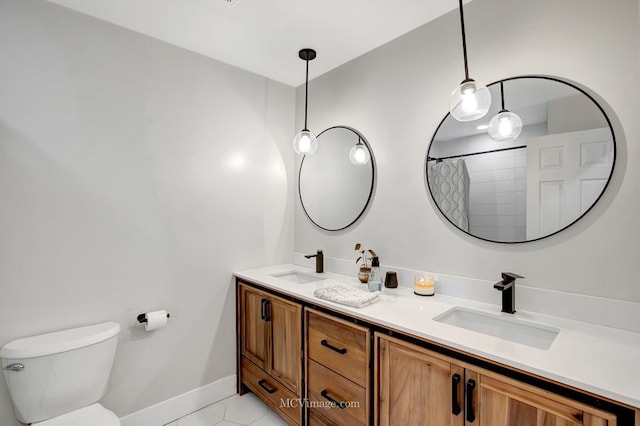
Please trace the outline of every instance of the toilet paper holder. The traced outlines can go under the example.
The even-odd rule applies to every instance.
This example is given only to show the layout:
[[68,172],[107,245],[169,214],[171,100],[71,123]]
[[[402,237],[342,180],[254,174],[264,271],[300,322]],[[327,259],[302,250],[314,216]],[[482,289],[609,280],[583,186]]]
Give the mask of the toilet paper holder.
[[[147,313],[142,313],[138,315],[136,319],[141,324],[147,323],[147,319],[146,317]],[[168,312],[167,314],[167,318],[170,318],[170,314]]]

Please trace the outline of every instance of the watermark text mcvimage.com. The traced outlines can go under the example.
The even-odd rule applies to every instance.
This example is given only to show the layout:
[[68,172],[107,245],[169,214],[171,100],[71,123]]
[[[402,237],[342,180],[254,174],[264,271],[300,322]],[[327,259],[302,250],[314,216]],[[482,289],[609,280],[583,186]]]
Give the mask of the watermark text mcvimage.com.
[[280,398],[280,408],[296,408],[300,407],[309,408],[320,408],[329,409],[338,407],[343,409],[348,408],[360,408],[360,401],[352,401],[310,400],[307,398]]

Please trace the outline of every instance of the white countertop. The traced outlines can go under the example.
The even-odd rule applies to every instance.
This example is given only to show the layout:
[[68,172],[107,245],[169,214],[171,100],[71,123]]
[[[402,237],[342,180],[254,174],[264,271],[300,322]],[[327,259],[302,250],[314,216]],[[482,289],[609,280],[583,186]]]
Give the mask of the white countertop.
[[[367,290],[356,278],[331,273],[315,274],[315,270],[295,265],[279,265],[234,273],[236,276],[311,303],[338,311],[360,319],[391,328],[556,381],[623,403],[640,408],[640,367],[640,333],[586,323],[568,319],[519,310],[514,314],[500,313],[500,306],[438,294],[432,297],[414,296],[412,288],[383,289],[380,302],[361,308],[354,308],[319,299],[313,295],[315,289],[337,284]],[[543,350],[436,321],[432,319],[455,306],[459,306],[540,325],[560,329],[559,333],[549,349]],[[297,271],[310,275],[323,276],[323,280],[302,284],[272,276],[289,271]]]

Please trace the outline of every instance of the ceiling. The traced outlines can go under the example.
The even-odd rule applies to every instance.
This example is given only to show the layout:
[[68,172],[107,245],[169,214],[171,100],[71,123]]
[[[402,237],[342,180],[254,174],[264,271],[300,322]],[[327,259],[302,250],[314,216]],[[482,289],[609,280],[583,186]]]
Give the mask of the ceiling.
[[103,20],[295,87],[305,82],[304,62],[298,58],[298,50],[308,47],[315,49],[319,55],[310,64],[310,79],[329,71],[456,8],[459,3],[455,0],[404,0],[400,1],[378,0],[47,0],[52,2]]

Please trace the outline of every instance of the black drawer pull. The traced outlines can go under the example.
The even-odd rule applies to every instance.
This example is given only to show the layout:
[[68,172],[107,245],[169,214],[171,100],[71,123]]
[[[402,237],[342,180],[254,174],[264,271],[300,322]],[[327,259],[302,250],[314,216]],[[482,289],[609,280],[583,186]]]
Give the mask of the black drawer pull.
[[329,396],[327,391],[326,389],[321,391],[321,396],[328,400],[337,406],[341,409],[345,409],[347,405],[347,403],[338,401]]
[[347,353],[347,349],[345,348],[338,348],[328,343],[326,339],[323,339],[320,344],[330,349],[343,355]]
[[466,418],[467,422],[472,423],[475,421],[476,417],[473,408],[473,400],[474,390],[477,383],[472,379],[468,379],[466,386]]
[[461,377],[457,373],[452,376],[451,382],[452,396],[452,414],[456,416],[460,414],[461,410],[460,404],[458,398],[458,391]]
[[268,392],[270,394],[271,394],[275,393],[277,389],[272,387],[268,387],[265,385],[266,381],[267,380],[263,379],[258,382],[258,385]]

